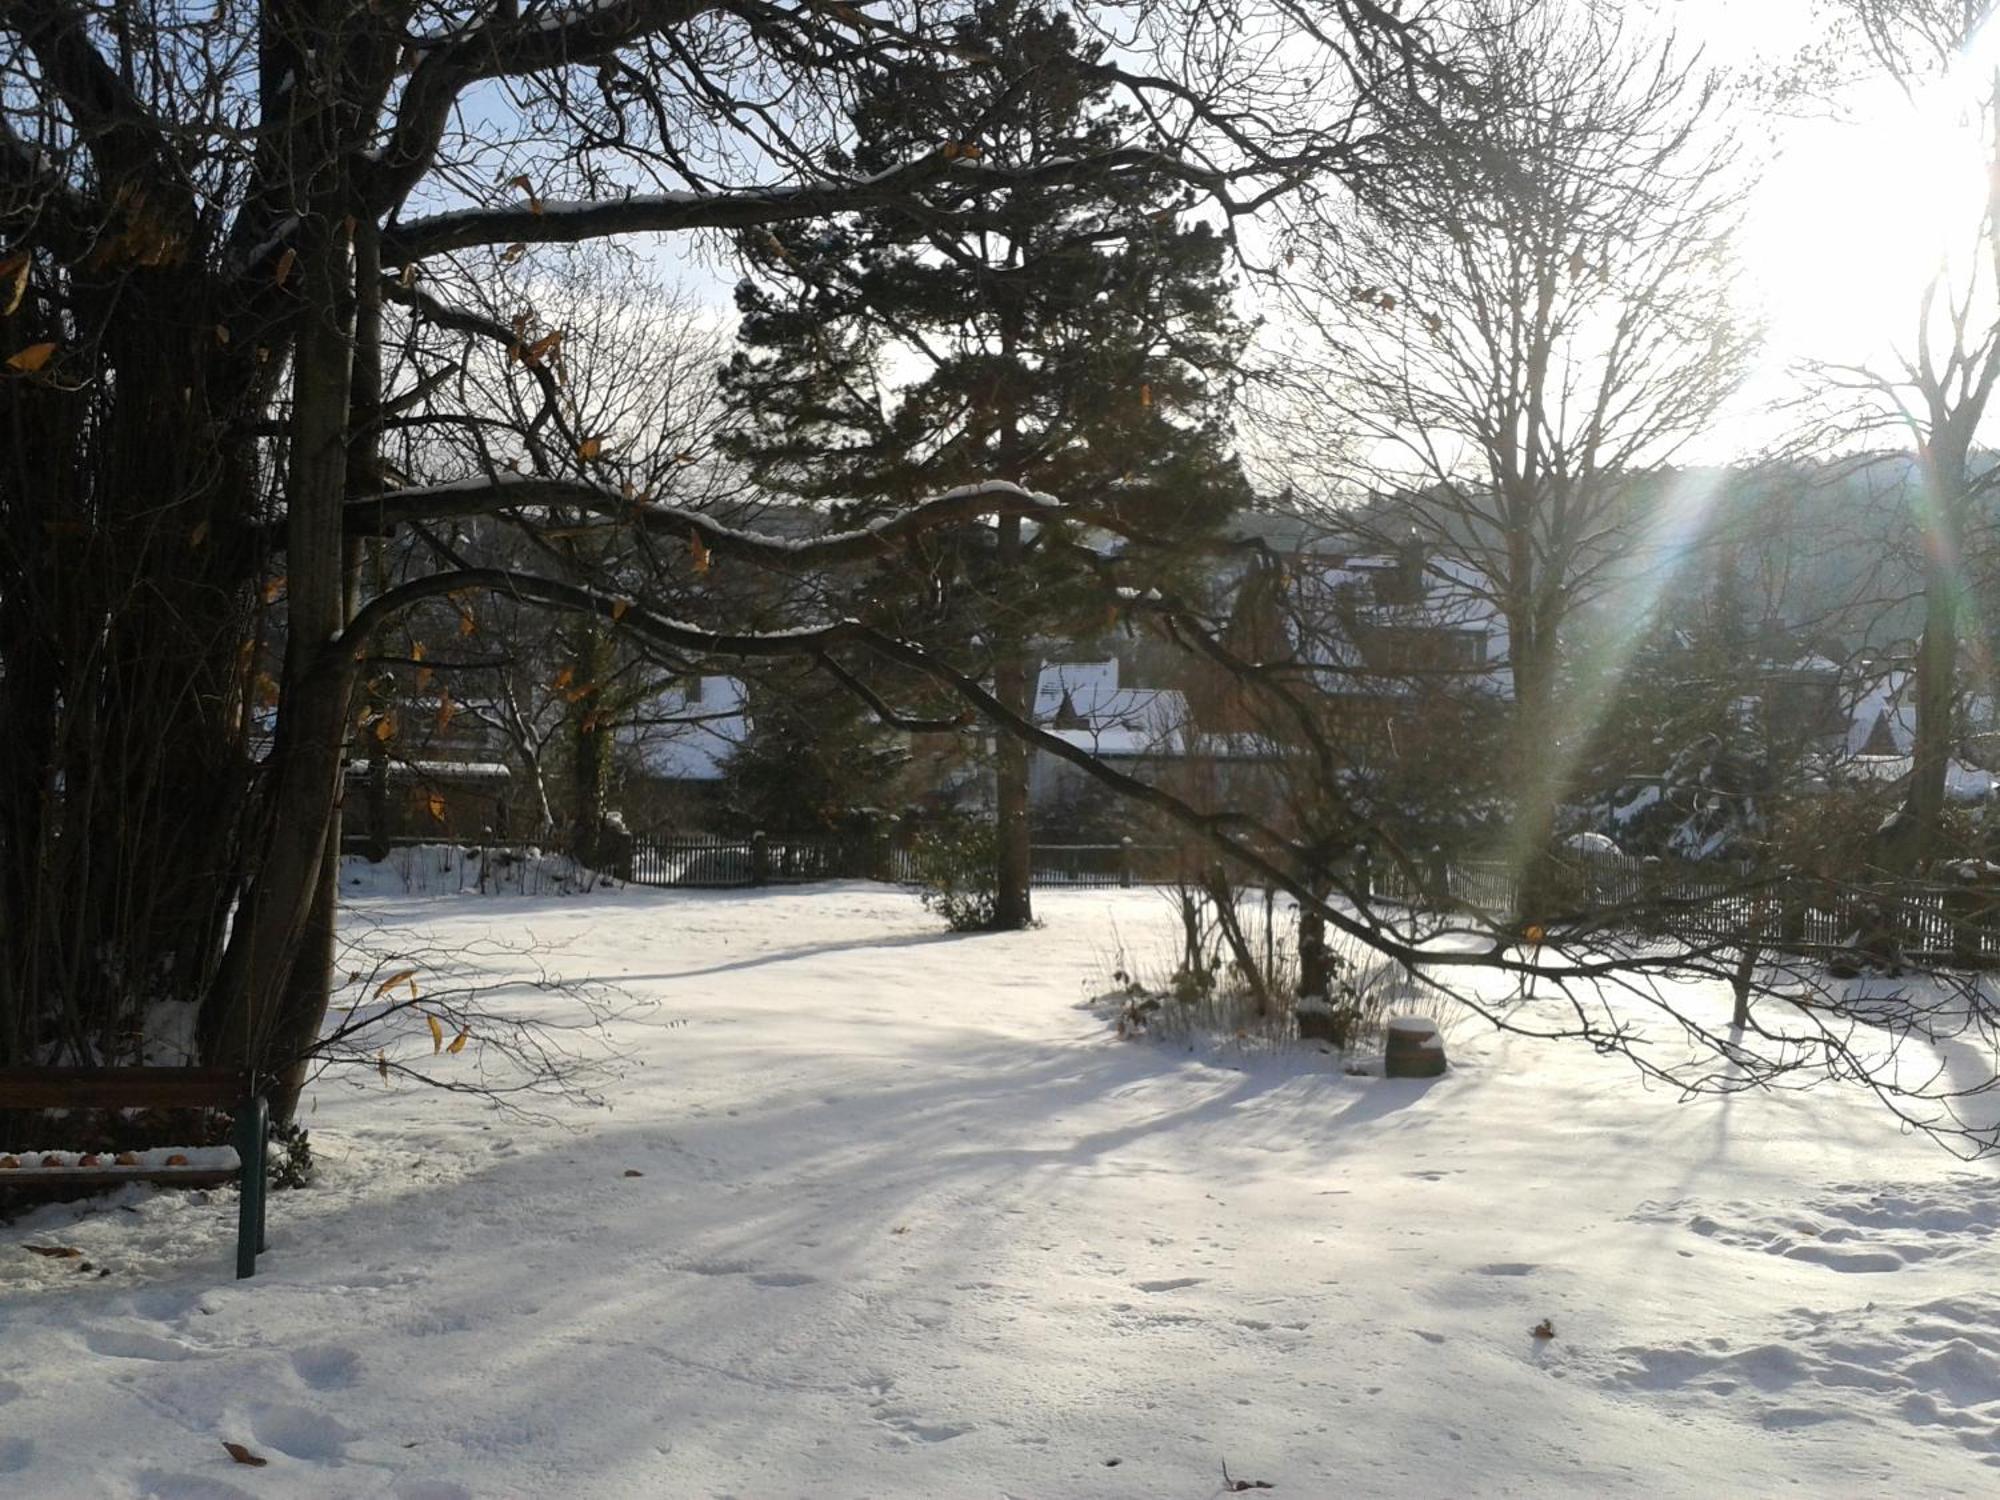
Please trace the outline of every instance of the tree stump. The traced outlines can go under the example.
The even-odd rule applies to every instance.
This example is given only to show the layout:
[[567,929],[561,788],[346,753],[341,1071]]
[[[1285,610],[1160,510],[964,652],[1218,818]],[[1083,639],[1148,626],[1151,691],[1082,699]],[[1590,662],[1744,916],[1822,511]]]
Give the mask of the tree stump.
[[1353,1019],[1352,1011],[1338,1011],[1327,995],[1306,995],[1295,1001],[1294,1014],[1300,1041],[1320,1041],[1339,1049],[1346,1046]]
[[1386,1029],[1384,1076],[1392,1078],[1425,1078],[1439,1076],[1446,1071],[1447,1063],[1443,1042],[1434,1022],[1420,1017],[1400,1017],[1388,1021]]

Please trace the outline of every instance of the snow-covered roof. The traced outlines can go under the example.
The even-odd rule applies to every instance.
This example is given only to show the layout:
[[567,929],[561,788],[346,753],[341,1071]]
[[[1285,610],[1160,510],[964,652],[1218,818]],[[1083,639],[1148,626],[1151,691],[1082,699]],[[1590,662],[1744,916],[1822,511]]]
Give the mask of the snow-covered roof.
[[1034,706],[1034,716],[1038,722],[1052,719],[1060,709],[1063,698],[1068,697],[1074,710],[1088,718],[1094,717],[1099,707],[1119,692],[1119,663],[1113,660],[1045,664],[1039,673]]
[[[388,780],[487,781],[511,779],[511,769],[504,763],[488,761],[460,761],[445,759],[390,760],[383,770]],[[350,761],[346,773],[351,777],[364,777],[370,774],[370,763],[365,761]]]
[[[1957,802],[1976,802],[1992,797],[1996,782],[1995,773],[1955,759],[1947,762],[1945,794],[1949,800]],[[1843,767],[1847,774],[1857,779],[1882,783],[1895,783],[1910,775],[1915,761],[1911,755],[1860,755],[1851,758]]]
[[1884,730],[1898,755],[1908,755],[1914,746],[1916,729],[1915,704],[1908,691],[1912,674],[1901,668],[1881,673],[1859,685],[1849,705],[1845,748],[1848,757],[1862,756],[1879,727]]
[[1114,660],[1046,664],[1039,673],[1033,711],[1035,722],[1064,740],[1099,755],[1180,754],[1189,712],[1185,695],[1176,689],[1120,688],[1118,662]]
[[1412,695],[1414,683],[1399,672],[1408,657],[1421,666],[1450,665],[1463,672],[1459,685],[1466,691],[1504,697],[1511,695],[1507,627],[1493,600],[1490,583],[1477,568],[1460,559],[1429,552],[1413,572],[1415,558],[1376,553],[1349,553],[1299,560],[1293,571],[1300,591],[1297,613],[1281,622],[1292,646],[1329,670],[1324,681],[1329,691],[1393,698]]
[[746,691],[741,679],[717,674],[696,679],[696,686],[679,685],[655,697],[640,713],[641,722],[624,731],[623,737],[645,774],[664,780],[710,782],[722,779],[727,761],[748,738],[752,725],[745,711]]

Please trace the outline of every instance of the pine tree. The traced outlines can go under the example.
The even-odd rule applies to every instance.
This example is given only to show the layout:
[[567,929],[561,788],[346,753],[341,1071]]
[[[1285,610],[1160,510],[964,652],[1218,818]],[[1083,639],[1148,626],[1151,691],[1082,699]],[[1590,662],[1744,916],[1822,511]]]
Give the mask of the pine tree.
[[866,716],[858,702],[844,692],[783,678],[750,681],[747,704],[752,731],[725,765],[723,795],[729,814],[745,826],[787,836],[830,834],[850,827],[862,816],[879,816],[895,795],[895,785],[909,754]]
[[[755,273],[738,288],[741,346],[723,377],[744,422],[733,449],[766,488],[870,519],[961,483],[1001,478],[1091,505],[1166,538],[1210,529],[1249,497],[1229,443],[1228,411],[1246,329],[1234,313],[1222,235],[1194,214],[1194,197],[1149,173],[1106,168],[960,203],[949,235],[919,214],[872,212],[745,237]],[[1107,102],[1100,43],[1085,44],[1070,21],[1029,0],[983,0],[960,22],[954,45],[963,67],[883,69],[872,76],[852,109],[859,147],[836,167],[867,175],[926,150],[1018,168],[1097,158],[1122,144],[1147,145],[1145,122]],[[1030,703],[1028,640],[1073,607],[1043,539],[1012,518],[997,526],[989,555],[926,556],[927,589],[913,591],[908,574],[875,590],[878,609],[927,612],[932,635],[948,629],[981,642],[1002,704],[1025,717]],[[996,776],[999,810],[998,927],[1029,921],[1025,747],[1003,736]]]

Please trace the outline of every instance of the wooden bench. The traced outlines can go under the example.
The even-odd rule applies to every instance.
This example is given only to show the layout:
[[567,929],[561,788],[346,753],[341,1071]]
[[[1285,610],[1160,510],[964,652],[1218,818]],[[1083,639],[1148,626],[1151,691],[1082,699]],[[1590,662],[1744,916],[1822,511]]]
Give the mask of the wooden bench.
[[[267,1100],[243,1074],[227,1069],[190,1067],[79,1068],[75,1067],[0,1067],[0,1117],[11,1111],[216,1110],[232,1114],[237,1165],[147,1162],[127,1151],[132,1160],[122,1165],[110,1151],[95,1153],[96,1160],[42,1163],[47,1142],[36,1142],[30,1154],[16,1154],[20,1165],[0,1168],[0,1194],[75,1187],[108,1188],[135,1181],[192,1189],[241,1180],[237,1249],[237,1278],[254,1276],[256,1256],[266,1248],[265,1219],[269,1117]],[[0,1160],[11,1152],[0,1147]]]

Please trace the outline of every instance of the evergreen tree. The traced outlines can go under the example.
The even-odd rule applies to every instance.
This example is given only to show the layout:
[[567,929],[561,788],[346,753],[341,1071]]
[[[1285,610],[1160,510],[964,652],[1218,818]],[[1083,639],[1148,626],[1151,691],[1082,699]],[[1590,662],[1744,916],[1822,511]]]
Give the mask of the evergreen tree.
[[781,835],[814,835],[838,832],[866,811],[879,810],[894,799],[895,782],[908,760],[907,750],[869,718],[855,699],[839,689],[819,688],[809,681],[751,681],[746,702],[752,730],[724,767],[724,801],[731,816],[745,826]]
[[[858,148],[839,168],[873,173],[925,150],[1014,166],[1093,160],[1094,169],[962,203],[948,178],[936,190],[957,212],[949,233],[906,206],[745,237],[755,273],[738,288],[741,348],[723,374],[729,395],[745,418],[733,449],[766,488],[871,519],[958,484],[1004,478],[1115,514],[1159,537],[1201,532],[1245,502],[1249,491],[1229,447],[1228,410],[1245,329],[1233,312],[1223,237],[1194,215],[1194,194],[1118,163],[1119,148],[1154,145],[1140,117],[1109,102],[1100,43],[1085,44],[1070,21],[1030,0],[983,0],[956,27],[957,68],[888,67],[871,74],[852,109]],[[1012,518],[998,524],[988,557],[923,556],[926,579],[880,582],[870,598],[907,629],[918,611],[932,636],[952,629],[981,645],[1003,705],[1028,713],[1031,632],[1058,623],[1067,601],[1045,539]],[[1003,736],[996,773],[999,821],[997,926],[1022,926],[1029,918],[1025,748]],[[960,571],[972,588],[951,593]]]

